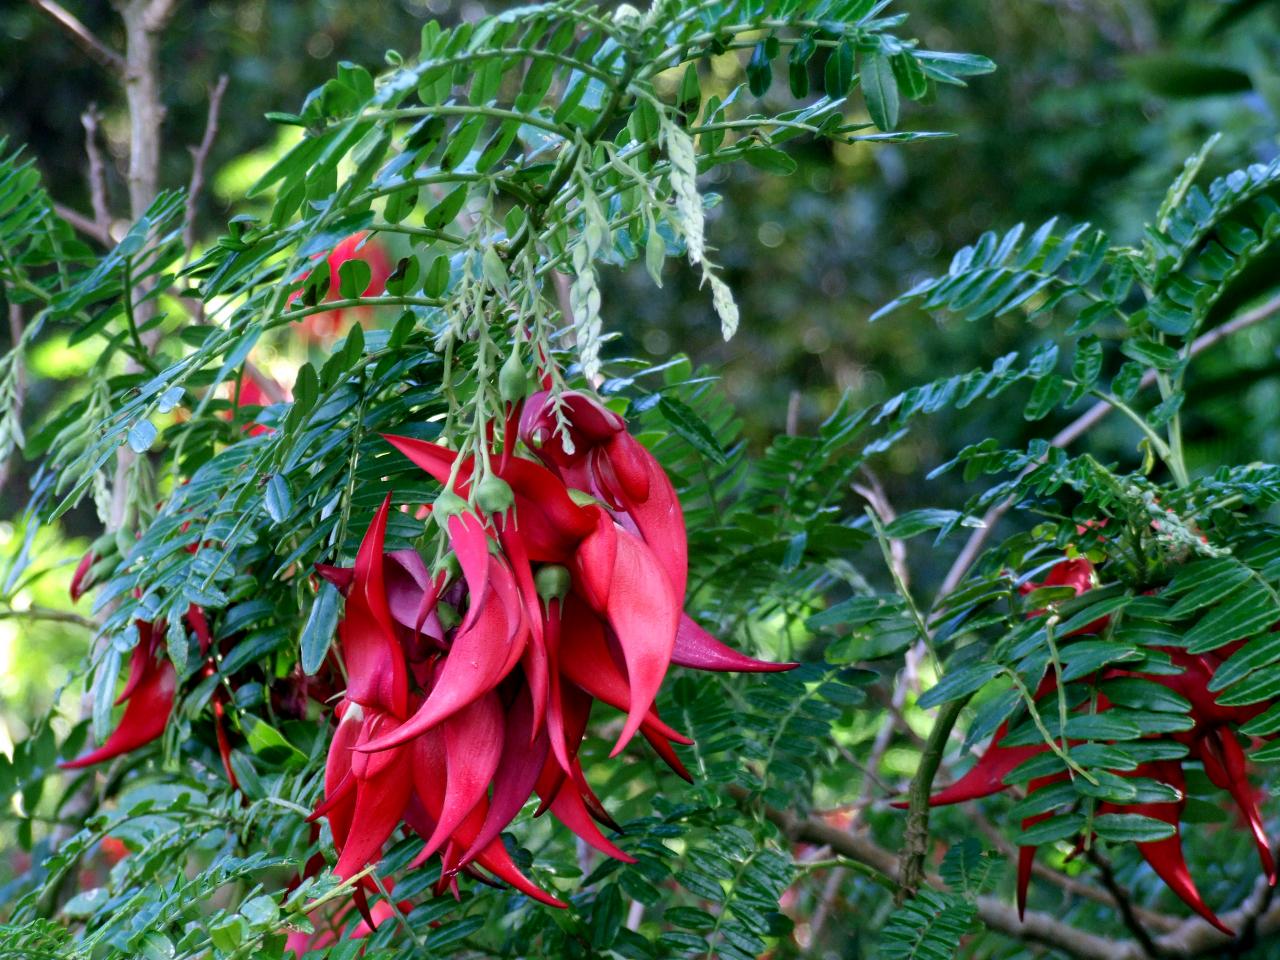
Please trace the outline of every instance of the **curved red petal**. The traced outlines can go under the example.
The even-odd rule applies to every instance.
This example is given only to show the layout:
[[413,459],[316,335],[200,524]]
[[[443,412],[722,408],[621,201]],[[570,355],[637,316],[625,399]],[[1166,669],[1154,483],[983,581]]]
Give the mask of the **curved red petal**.
[[669,580],[652,552],[644,543],[625,531],[615,530],[616,548],[612,579],[604,613],[623,653],[630,692],[628,717],[611,755],[616,755],[639,729],[653,705],[669,666],[680,616],[679,604]]
[[686,614],[681,614],[671,658],[672,662],[678,665],[694,669],[728,672],[777,672],[794,669],[800,665],[794,662],[773,663],[754,659],[725,645],[705,630]]
[[164,660],[147,673],[135,687],[117,726],[100,747],[77,758],[58,764],[62,769],[78,769],[111,759],[136,749],[157,739],[164,733],[173,704],[176,685],[176,673],[169,660]]
[[446,788],[440,817],[422,855],[427,858],[448,839],[467,816],[485,798],[502,756],[505,721],[501,705],[496,695],[490,692],[456,713],[442,724],[446,759]]

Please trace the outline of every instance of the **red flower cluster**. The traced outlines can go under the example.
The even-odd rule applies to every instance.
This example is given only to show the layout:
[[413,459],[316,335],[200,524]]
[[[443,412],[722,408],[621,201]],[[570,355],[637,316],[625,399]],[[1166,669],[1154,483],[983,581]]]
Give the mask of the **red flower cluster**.
[[[1267,708],[1267,703],[1243,707],[1225,707],[1217,703],[1209,685],[1216,669],[1233,648],[1224,648],[1221,658],[1213,653],[1194,655],[1176,647],[1159,647],[1183,672],[1177,675],[1154,675],[1117,668],[1103,669],[1098,680],[1132,677],[1158,683],[1188,700],[1193,727],[1168,735],[1188,747],[1187,759],[1201,762],[1209,781],[1232,796],[1254,837],[1264,872],[1272,885],[1276,885],[1276,869],[1257,804],[1249,786],[1245,754],[1231,726],[1247,722]],[[1151,779],[1174,788],[1178,800],[1129,804],[1099,803],[1098,814],[1123,813],[1144,815],[1171,825],[1174,834],[1161,840],[1136,843],[1137,848],[1156,873],[1191,908],[1224,933],[1233,934],[1204,902],[1189,872],[1182,849],[1179,824],[1185,803],[1182,760],[1160,760],[1140,764],[1132,771],[1115,771],[1119,776]],[[987,797],[1006,788],[1005,778],[1020,764],[1051,749],[1046,743],[1008,747],[1001,743],[1009,731],[1007,722],[998,729],[986,751],[963,777],[930,798],[931,807]],[[1084,558],[1057,563],[1043,583],[1029,585],[1029,590],[1045,586],[1072,586],[1078,595],[1093,587],[1093,565]],[[1024,845],[1019,852],[1017,898],[1020,915],[1024,912],[1029,881],[1036,848]],[[1068,778],[1066,771],[1028,781],[1028,795]],[[1037,699],[1058,695],[1055,678],[1050,674],[1036,692]],[[1108,625],[1105,617],[1075,631],[1071,635],[1098,633]],[[1052,810],[1026,818],[1022,824],[1023,831],[1054,814]],[[1104,694],[1097,698],[1097,710],[1106,711],[1112,705]]]
[[[101,746],[73,760],[60,763],[63,769],[77,769],[103,762],[140,748],[162,736],[173,708],[177,682],[176,670],[164,650],[165,621],[154,623],[138,620],[137,625],[139,639],[131,654],[129,675],[116,703],[126,705],[118,724]],[[234,787],[237,782],[230,764],[230,747],[224,727],[225,692],[218,688],[213,695],[216,738],[224,768]],[[192,603],[185,614],[185,621],[197,638],[202,656],[208,655],[213,640],[202,608]],[[73,579],[72,594],[74,599],[79,594],[80,584]],[[215,670],[210,661],[204,668],[207,676]]]
[[[671,744],[691,742],[659,718],[653,704],[670,663],[710,670],[778,671],[793,665],[757,662],[721,644],[682,613],[687,573],[687,545],[682,511],[669,479],[652,455],[628,433],[623,420],[583,394],[569,392],[554,399],[544,392],[508,408],[502,449],[479,480],[474,457],[455,464],[457,453],[435,443],[391,435],[385,439],[446,487],[434,505],[434,518],[448,533],[452,562],[430,572],[416,551],[383,552],[390,497],[378,509],[351,570],[321,569],[348,597],[338,637],[349,680],[327,764],[324,798],[312,816],[327,816],[339,856],[335,874],[348,878],[379,858],[384,843],[402,822],[426,842],[413,866],[439,853],[443,867],[437,890],[456,889],[457,874],[488,872],[547,904],[562,905],[516,869],[499,836],[532,796],[585,842],[615,859],[632,860],[601,833],[596,822],[617,829],[584,776],[578,754],[592,705],[597,699],[626,714],[614,756],[639,732],[678,774],[689,777]],[[538,459],[516,453],[517,436]]]

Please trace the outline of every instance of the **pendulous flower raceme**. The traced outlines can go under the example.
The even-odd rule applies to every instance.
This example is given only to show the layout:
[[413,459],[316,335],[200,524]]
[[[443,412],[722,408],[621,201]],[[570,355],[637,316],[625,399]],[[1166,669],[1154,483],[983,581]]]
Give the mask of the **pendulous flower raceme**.
[[391,496],[384,500],[363,538],[353,568],[319,568],[347,597],[337,639],[348,679],[327,761],[324,795],[312,818],[327,818],[339,857],[335,873],[346,879],[378,861],[385,843],[402,824],[425,842],[412,867],[440,855],[438,891],[455,890],[459,874],[497,877],[547,905],[564,905],[518,871],[500,837],[531,797],[587,844],[617,860],[631,861],[596,825],[618,829],[585,777],[579,754],[592,705],[599,700],[625,715],[612,757],[639,734],[678,775],[690,779],[672,744],[691,742],[660,717],[654,703],[670,664],[718,671],[775,671],[795,666],[757,661],[721,644],[683,612],[687,574],[687,544],[682,509],[667,474],[619,417],[585,394],[565,390],[557,396],[544,392],[508,404],[501,449],[467,457],[436,443],[394,435],[384,439],[445,487],[431,509],[448,546],[440,562],[430,569],[416,550],[384,550]]
[[[1276,868],[1257,803],[1248,778],[1246,755],[1234,730],[1269,708],[1268,702],[1233,708],[1217,703],[1211,685],[1216,670],[1240,643],[1209,653],[1193,654],[1172,645],[1151,648],[1169,657],[1174,673],[1148,673],[1111,665],[1094,676],[1100,691],[1093,700],[1100,715],[1113,708],[1106,694],[1109,682],[1156,683],[1184,699],[1189,706],[1187,725],[1155,736],[1168,737],[1186,748],[1185,758],[1152,759],[1128,770],[1108,771],[1111,775],[1126,778],[1135,793],[1126,803],[1101,801],[1096,813],[1138,814],[1167,824],[1173,831],[1162,839],[1136,842],[1136,848],[1153,870],[1189,907],[1222,932],[1234,935],[1205,903],[1190,874],[1182,848],[1180,822],[1186,803],[1183,761],[1199,762],[1211,784],[1231,795],[1256,844],[1262,868],[1272,887],[1277,883]],[[1052,750],[1048,743],[1006,744],[1010,732],[1008,720],[997,729],[989,745],[968,773],[929,798],[931,807],[975,800],[1003,791],[1010,782],[1018,782],[1017,769]],[[1069,586],[1079,595],[1095,586],[1096,574],[1092,562],[1082,557],[1062,560],[1052,568],[1044,581],[1025,585],[1024,592],[1047,586]],[[1022,819],[1024,831],[1052,816],[1061,803],[1053,802],[1051,789],[1066,782],[1071,774],[1063,770],[1029,779],[1026,804],[1042,808]],[[1020,846],[1017,875],[1017,902],[1020,914],[1024,912],[1036,846]],[[1035,701],[1052,703],[1060,694],[1054,673],[1048,673],[1035,693]],[[1089,693],[1067,685],[1067,709],[1078,712],[1090,708]],[[1107,628],[1109,618],[1103,616],[1067,636],[1099,634]],[[1039,609],[1030,616],[1044,615]]]

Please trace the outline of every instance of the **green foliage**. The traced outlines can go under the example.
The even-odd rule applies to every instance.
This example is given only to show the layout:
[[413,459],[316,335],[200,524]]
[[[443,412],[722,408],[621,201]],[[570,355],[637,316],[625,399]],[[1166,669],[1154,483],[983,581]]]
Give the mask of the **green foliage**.
[[[693,609],[746,647],[786,653],[805,639],[803,621],[847,550],[866,541],[835,502],[857,467],[849,455],[858,424],[842,407],[814,438],[782,438],[758,465],[748,462],[737,419],[716,390],[681,362],[660,371],[606,357],[600,272],[641,259],[658,283],[667,257],[683,256],[707,287],[725,337],[735,333],[739,310],[716,262],[699,175],[739,159],[778,175],[796,168],[783,146],[801,135],[843,144],[914,141],[934,135],[898,130],[899,101],[991,69],[984,57],[932,53],[896,34],[904,19],[862,2],[797,11],[791,3],[659,5],[645,15],[569,2],[530,7],[449,28],[427,23],[415,63],[394,55],[381,77],[347,62],[295,112],[270,118],[303,134],[248,190],[265,213],[236,215],[219,241],[200,252],[183,249],[183,195],[164,193],[103,257],[56,249],[71,236],[25,168],[7,160],[0,179],[27,203],[5,242],[5,289],[20,292],[32,343],[51,328],[99,348],[86,392],[47,414],[25,451],[43,460],[31,512],[50,523],[91,497],[112,531],[94,544],[96,634],[86,677],[93,713],[59,749],[65,758],[109,730],[119,674],[147,624],[161,628],[180,691],[160,744],[115,760],[99,790],[85,773],[55,797],[53,727],[22,743],[0,782],[25,846],[45,855],[11,912],[22,946],[63,956],[282,957],[287,932],[343,922],[351,889],[328,875],[291,883],[332,848],[329,834],[307,829],[330,729],[306,711],[307,678],[326,659],[341,603],[309,576],[315,564],[348,562],[377,503],[394,493],[387,548],[432,549],[434,534],[411,511],[436,499],[439,487],[386,447],[380,433],[459,437],[470,453],[503,409],[494,374],[511,354],[563,358],[570,374],[622,395],[679,487],[695,542]],[[599,743],[583,754],[588,775],[604,777],[637,864],[588,867],[539,821],[508,837],[518,863],[574,902],[565,915],[530,907],[506,891],[468,891],[458,905],[426,896],[434,878],[405,868],[415,851],[403,841],[386,856],[378,876],[396,879],[395,901],[425,902],[368,938],[369,957],[464,949],[510,956],[537,942],[548,955],[756,957],[790,929],[776,904],[795,876],[790,855],[760,803],[805,808],[812,800],[815,754],[829,753],[833,726],[847,719],[870,673],[816,663],[767,685],[742,679],[680,680],[666,708],[698,738],[691,752],[700,786],[678,790],[644,764],[597,765]],[[356,322],[329,353],[300,367],[289,400],[241,404],[255,376],[251,356],[311,316],[374,309],[399,318],[382,330]],[[747,87],[760,88],[775,67],[786,69],[799,106],[746,105],[747,88],[705,94],[709,58],[753,46]],[[370,292],[372,268],[358,259],[332,267],[322,256],[353,233],[373,234],[400,256],[383,292]],[[71,897],[80,866],[101,860],[108,839],[129,854]],[[859,86],[880,133],[844,114],[845,98]],[[639,932],[624,924],[628,902],[654,910],[662,925]],[[201,657],[191,617],[197,607],[213,626],[213,655]],[[220,768],[217,717],[230,728],[233,791]],[[557,271],[570,275],[567,316],[550,282]],[[76,936],[49,943],[46,919],[57,916]]]

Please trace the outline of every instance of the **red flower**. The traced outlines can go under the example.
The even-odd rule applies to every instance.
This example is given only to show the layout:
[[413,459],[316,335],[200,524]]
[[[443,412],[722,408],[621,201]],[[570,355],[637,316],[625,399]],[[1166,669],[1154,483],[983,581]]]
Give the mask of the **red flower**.
[[[340,858],[335,873],[348,877],[376,861],[386,840],[402,823],[425,840],[414,866],[439,853],[442,867],[438,890],[453,888],[458,874],[486,871],[547,904],[562,905],[519,873],[507,854],[500,835],[535,792],[553,816],[590,845],[612,857],[631,861],[596,825],[618,829],[586,781],[578,755],[592,705],[597,699],[626,714],[614,755],[639,732],[679,775],[689,777],[671,744],[691,742],[661,719],[653,705],[671,662],[704,669],[777,670],[794,666],[756,661],[721,644],[683,615],[687,549],[681,508],[665,472],[613,414],[582,394],[562,395],[574,452],[535,442],[551,400],[540,393],[521,423],[519,405],[509,408],[502,450],[492,452],[490,472],[477,482],[477,461],[430,442],[389,435],[388,442],[443,484],[454,483],[434,505],[457,567],[429,571],[415,551],[383,552],[390,497],[384,500],[363,540],[353,570],[319,569],[348,596],[338,639],[349,679],[340,722],[329,752],[324,799],[312,816],[327,816]],[[521,436],[533,441],[538,460],[517,452],[517,423]]]
[[[260,407],[269,405],[274,402],[271,394],[258,379],[255,375],[247,374],[239,381],[238,388],[235,382],[230,384],[230,391],[237,407]],[[243,430],[250,436],[274,433],[274,429],[258,423],[245,424]],[[263,375],[266,385],[274,387],[275,393],[289,400],[289,391],[277,384],[270,378]],[[230,420],[234,418],[234,411],[229,410],[224,413],[225,419]]]
[[[1219,706],[1209,686],[1220,660],[1213,654],[1192,655],[1179,648],[1159,647],[1183,672],[1172,677],[1111,668],[1102,671],[1099,680],[1134,677],[1161,684],[1188,700],[1193,728],[1170,735],[1189,747],[1188,759],[1201,762],[1210,781],[1231,795],[1253,833],[1264,872],[1273,886],[1276,882],[1276,869],[1257,806],[1248,781],[1245,756],[1231,725],[1246,722],[1267,708],[1265,703],[1242,708]],[[1205,904],[1190,875],[1182,850],[1179,823],[1185,803],[1182,761],[1167,760],[1141,764],[1133,771],[1113,771],[1121,776],[1151,778],[1174,789],[1177,801],[1131,804],[1099,803],[1098,813],[1125,813],[1145,815],[1173,826],[1174,835],[1157,841],[1136,843],[1139,852],[1166,884],[1191,908],[1224,933],[1234,935]],[[1023,746],[1003,746],[1009,728],[1006,722],[996,732],[988,748],[965,775],[930,798],[931,807],[983,798],[1003,790],[1007,776],[1022,763],[1051,749],[1044,742]],[[1093,586],[1093,565],[1083,560],[1065,560],[1053,568],[1043,585],[1074,585],[1078,595]],[[1035,847],[1023,846],[1019,854],[1017,900],[1020,915],[1024,912]],[[1065,771],[1031,780],[1027,786],[1028,795],[1067,778]],[[1053,676],[1046,677],[1035,694],[1037,699],[1056,695],[1057,686]],[[1108,618],[1102,618],[1074,633],[1094,633],[1106,628]],[[1052,810],[1024,819],[1023,831],[1054,814]],[[1098,711],[1111,708],[1106,696],[1098,697]]]
[[[1043,582],[1028,581],[1019,587],[1020,593],[1027,594],[1039,589],[1049,587],[1071,587],[1078,596],[1091,589],[1095,584],[1095,573],[1093,563],[1085,557],[1061,561],[1053,566]],[[1109,623],[1109,617],[1104,616],[1068,634],[1067,637],[1080,635],[1102,633]],[[1030,612],[1029,616],[1034,617],[1046,614],[1047,610],[1041,609]]]
[[[381,296],[392,270],[390,260],[382,244],[375,239],[366,239],[367,233],[358,232],[346,238],[331,250],[327,257],[330,280],[329,290],[326,300],[340,299],[340,266],[353,259],[363,260],[370,268],[371,278],[361,297]],[[309,315],[300,322],[304,338],[312,343],[322,344],[332,340],[342,333],[344,323],[352,309],[338,308]],[[355,313],[366,312],[364,308],[356,308]]]
[[[131,654],[129,674],[115,705],[126,704],[120,721],[101,746],[72,760],[60,762],[62,769],[78,769],[107,761],[147,745],[163,735],[172,711],[177,684],[176,670],[164,650],[165,622],[152,623],[139,620],[137,624],[139,639]],[[223,767],[233,787],[239,786],[230,762],[230,747],[224,727],[226,692],[219,686],[212,695],[216,739]],[[209,654],[212,638],[203,610],[192,603],[185,614],[186,623],[196,635],[202,656]],[[213,675],[214,667],[210,660],[203,669],[206,676]]]
[[126,703],[125,709],[119,723],[101,746],[73,760],[61,762],[60,766],[65,769],[76,769],[109,760],[152,742],[163,734],[172,708],[176,686],[176,673],[172,664],[162,651],[162,632],[146,621],[137,621],[139,640],[131,655],[129,676],[116,704]]
[[73,603],[78,602],[82,595],[93,586],[91,574],[91,569],[96,561],[96,557],[92,549],[83,555],[74,572],[69,587],[69,594]]

